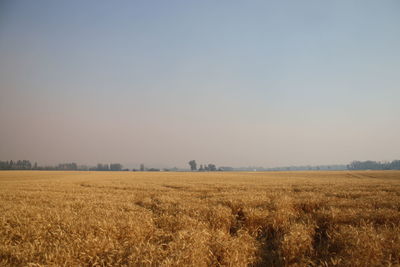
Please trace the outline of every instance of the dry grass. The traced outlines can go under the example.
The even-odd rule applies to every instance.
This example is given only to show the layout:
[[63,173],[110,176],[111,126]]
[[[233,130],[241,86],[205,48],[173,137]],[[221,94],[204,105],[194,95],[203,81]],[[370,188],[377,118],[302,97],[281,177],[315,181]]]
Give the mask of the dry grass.
[[139,173],[2,171],[0,175],[0,266],[221,266],[381,266],[400,265],[400,172],[391,171],[377,172],[302,172],[258,173]]

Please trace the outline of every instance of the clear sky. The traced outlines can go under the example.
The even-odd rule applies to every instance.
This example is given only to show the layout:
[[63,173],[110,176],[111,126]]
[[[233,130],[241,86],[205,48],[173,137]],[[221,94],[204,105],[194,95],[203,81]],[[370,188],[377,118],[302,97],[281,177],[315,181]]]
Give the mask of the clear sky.
[[385,160],[400,159],[400,1],[353,1],[349,0],[335,1],[308,0],[300,1],[34,1],[4,1],[0,1],[0,160],[27,159],[44,164],[75,161],[80,163],[119,162],[127,166],[136,166],[141,163],[151,166],[186,166],[189,160],[195,159],[200,163],[214,163],[220,166],[274,166],[348,163],[352,160]]

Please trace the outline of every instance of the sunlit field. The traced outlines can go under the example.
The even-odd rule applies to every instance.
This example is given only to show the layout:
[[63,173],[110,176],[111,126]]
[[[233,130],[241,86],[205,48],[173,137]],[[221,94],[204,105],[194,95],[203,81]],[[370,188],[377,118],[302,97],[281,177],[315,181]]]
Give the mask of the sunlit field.
[[221,172],[209,173],[149,172],[71,172],[3,171],[0,175],[0,266],[225,266],[387,266],[400,264],[400,171],[331,172]]

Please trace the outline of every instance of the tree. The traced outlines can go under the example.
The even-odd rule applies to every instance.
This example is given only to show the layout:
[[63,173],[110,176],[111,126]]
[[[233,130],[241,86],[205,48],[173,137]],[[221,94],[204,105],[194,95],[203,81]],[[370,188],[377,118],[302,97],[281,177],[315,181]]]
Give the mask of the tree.
[[189,161],[188,165],[189,163],[190,167],[191,171],[196,171],[197,169],[197,164],[195,160],[190,160],[192,161]]
[[391,162],[390,165],[390,169],[395,170],[395,169],[399,170],[400,168],[400,160],[395,160]]
[[145,171],[145,167],[144,164],[140,164],[140,171]]
[[110,170],[113,171],[121,171],[123,167],[122,165],[118,163],[113,163],[115,164],[110,164]]
[[99,164],[101,163],[97,164],[97,171],[109,171],[109,165],[107,164]]
[[211,171],[216,171],[217,170],[216,165],[212,164],[208,164],[208,170]]

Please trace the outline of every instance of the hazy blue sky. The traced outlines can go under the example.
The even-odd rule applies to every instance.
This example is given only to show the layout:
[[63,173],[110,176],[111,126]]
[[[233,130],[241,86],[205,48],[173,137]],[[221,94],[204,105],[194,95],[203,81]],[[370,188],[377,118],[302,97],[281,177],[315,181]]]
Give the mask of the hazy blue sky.
[[75,161],[80,163],[119,162],[132,167],[142,162],[149,166],[186,166],[189,159],[195,159],[200,163],[212,162],[218,165],[242,166],[255,165],[268,167],[287,165],[346,163],[354,159],[391,160],[400,158],[400,1],[348,1],[130,1],[3,1],[0,6],[0,159],[27,159],[44,164]]

